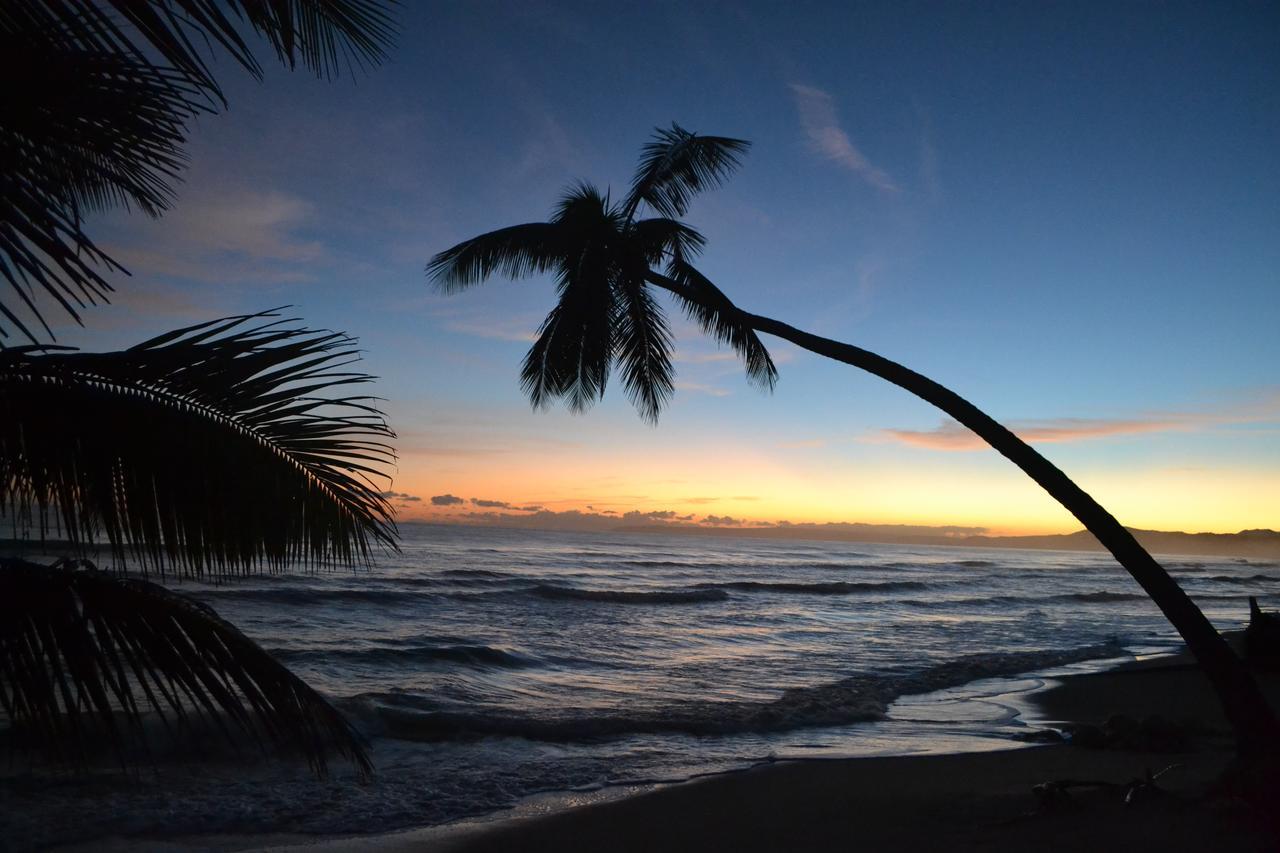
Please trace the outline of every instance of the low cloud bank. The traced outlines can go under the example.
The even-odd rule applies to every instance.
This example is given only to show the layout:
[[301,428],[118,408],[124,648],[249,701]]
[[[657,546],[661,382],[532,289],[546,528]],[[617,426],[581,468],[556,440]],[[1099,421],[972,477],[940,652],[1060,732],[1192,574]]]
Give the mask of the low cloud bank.
[[859,541],[901,541],[918,542],[979,536],[988,532],[984,527],[906,525],[886,525],[838,522],[822,523],[794,523],[784,520],[772,521],[740,519],[730,516],[682,514],[670,509],[632,510],[620,514],[612,510],[576,510],[555,511],[539,506],[490,506],[506,502],[456,499],[449,504],[469,503],[477,508],[436,519],[449,522],[521,528],[586,531],[631,531],[662,530],[697,534],[715,532],[779,538],[811,538]]
[[393,503],[417,503],[422,501],[422,497],[415,495],[391,490],[380,492],[381,497]]

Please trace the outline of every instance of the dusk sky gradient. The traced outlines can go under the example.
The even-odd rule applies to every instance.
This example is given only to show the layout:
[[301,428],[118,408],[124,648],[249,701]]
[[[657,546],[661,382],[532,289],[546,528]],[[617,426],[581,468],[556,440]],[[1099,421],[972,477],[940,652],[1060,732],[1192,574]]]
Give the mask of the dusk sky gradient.
[[[917,399],[872,377],[768,339],[782,375],[772,396],[748,387],[739,364],[671,310],[679,338],[678,393],[656,429],[641,421],[616,385],[590,413],[533,412],[518,387],[519,361],[554,296],[550,280],[495,281],[456,297],[436,295],[423,273],[430,256],[484,230],[546,218],[562,190],[579,178],[625,193],[640,147],[659,124],[752,140],[752,149],[726,187],[699,198],[686,219],[709,239],[699,267],[743,308],[886,355],[951,387],[1023,435],[1129,526],[1221,532],[1280,524],[1280,6],[1274,3],[580,4],[409,3],[400,10],[401,34],[383,67],[328,83],[271,65],[259,85],[224,58],[215,65],[232,108],[193,127],[190,166],[175,209],[158,222],[122,212],[90,222],[89,232],[131,269],[112,306],[88,310],[85,330],[61,322],[58,342],[90,348],[123,346],[178,325],[286,304],[309,325],[357,335],[398,439],[397,502],[405,519],[501,511],[469,500],[590,512],[659,511],[760,521],[837,521],[979,526],[995,532],[1067,532],[1081,526],[1018,470]],[[438,495],[461,496],[463,504],[432,505]]]

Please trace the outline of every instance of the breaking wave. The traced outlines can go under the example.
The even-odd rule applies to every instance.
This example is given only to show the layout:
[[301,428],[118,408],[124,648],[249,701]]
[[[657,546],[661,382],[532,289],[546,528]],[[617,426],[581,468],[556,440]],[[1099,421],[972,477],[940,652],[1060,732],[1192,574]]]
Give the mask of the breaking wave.
[[902,695],[928,692],[963,685],[979,679],[1015,675],[1087,660],[1121,657],[1128,653],[1115,642],[1077,648],[970,655],[914,672],[858,675],[819,685],[789,689],[773,700],[753,702],[691,701],[657,709],[635,711],[570,709],[538,715],[502,710],[469,710],[441,707],[427,699],[404,693],[368,693],[342,700],[340,704],[379,735],[405,740],[462,740],[494,736],[554,742],[577,742],[636,734],[673,733],[696,735],[720,735],[774,732],[839,725],[882,719],[891,703]]
[[694,589],[643,591],[615,590],[597,590],[549,585],[539,585],[529,590],[535,595],[546,599],[617,603],[628,604],[684,604],[709,602],[725,600],[729,595],[721,589]]
[[316,648],[312,649],[272,649],[273,656],[290,661],[308,660],[329,661],[340,661],[344,663],[385,664],[391,665],[415,663],[444,662],[476,667],[523,668],[538,665],[536,658],[515,652],[483,645],[460,645],[418,645],[353,649]]
[[810,583],[788,582],[732,581],[726,582],[702,584],[703,588],[742,591],[826,595],[846,595],[864,593],[914,590],[927,588],[929,584],[919,581],[855,582],[814,582]]

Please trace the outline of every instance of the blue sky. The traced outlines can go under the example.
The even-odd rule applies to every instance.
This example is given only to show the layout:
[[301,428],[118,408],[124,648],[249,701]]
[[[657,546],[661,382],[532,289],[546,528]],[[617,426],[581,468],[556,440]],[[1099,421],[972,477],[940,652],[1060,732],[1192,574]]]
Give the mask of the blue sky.
[[696,203],[687,219],[709,238],[700,267],[744,308],[883,353],[945,383],[1022,432],[1128,524],[1221,530],[1280,525],[1280,287],[1280,8],[1273,4],[535,4],[405,4],[400,39],[383,67],[329,84],[272,66],[263,85],[219,62],[232,108],[193,127],[190,166],[175,210],[158,223],[118,212],[92,226],[134,273],[113,306],[88,312],[88,329],[60,328],[62,343],[117,347],[173,325],[289,303],[306,322],[358,335],[402,443],[395,489],[422,499],[404,502],[405,515],[475,511],[475,505],[431,508],[430,496],[447,494],[562,510],[667,510],[748,518],[966,524],[1010,531],[1059,531],[1079,527],[993,452],[970,449],[928,406],[881,382],[778,343],[781,382],[772,397],[751,390],[726,355],[680,322],[679,392],[657,430],[641,423],[618,392],[586,416],[531,412],[517,385],[519,359],[553,296],[548,282],[494,283],[454,298],[433,294],[422,272],[429,256],[475,233],[545,217],[560,191],[580,177],[624,193],[639,149],[657,124],[746,138],[754,144],[738,175]]

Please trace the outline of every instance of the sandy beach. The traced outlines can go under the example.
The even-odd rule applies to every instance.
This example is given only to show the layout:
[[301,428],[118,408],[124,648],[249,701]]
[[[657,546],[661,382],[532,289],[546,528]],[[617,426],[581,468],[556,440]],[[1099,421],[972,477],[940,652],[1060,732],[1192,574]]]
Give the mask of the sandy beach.
[[[282,853],[372,850],[382,853],[589,850],[645,851],[894,849],[899,850],[1073,851],[1077,850],[1252,851],[1277,850],[1277,840],[1245,805],[1226,797],[1206,798],[1216,779],[1233,758],[1213,695],[1194,665],[1178,657],[1098,674],[1071,676],[1029,697],[1045,721],[1100,724],[1116,713],[1138,718],[1157,713],[1198,730],[1184,751],[1171,752],[1055,745],[975,754],[788,762],[656,789],[637,795],[542,815],[377,836],[252,847]],[[1046,807],[1032,792],[1035,785],[1053,780],[1093,780],[1117,783],[1117,787],[1072,788],[1068,798]],[[1158,782],[1161,791],[1124,804],[1124,783],[1175,764]],[[1273,704],[1280,700],[1280,679],[1265,675],[1263,684]]]

